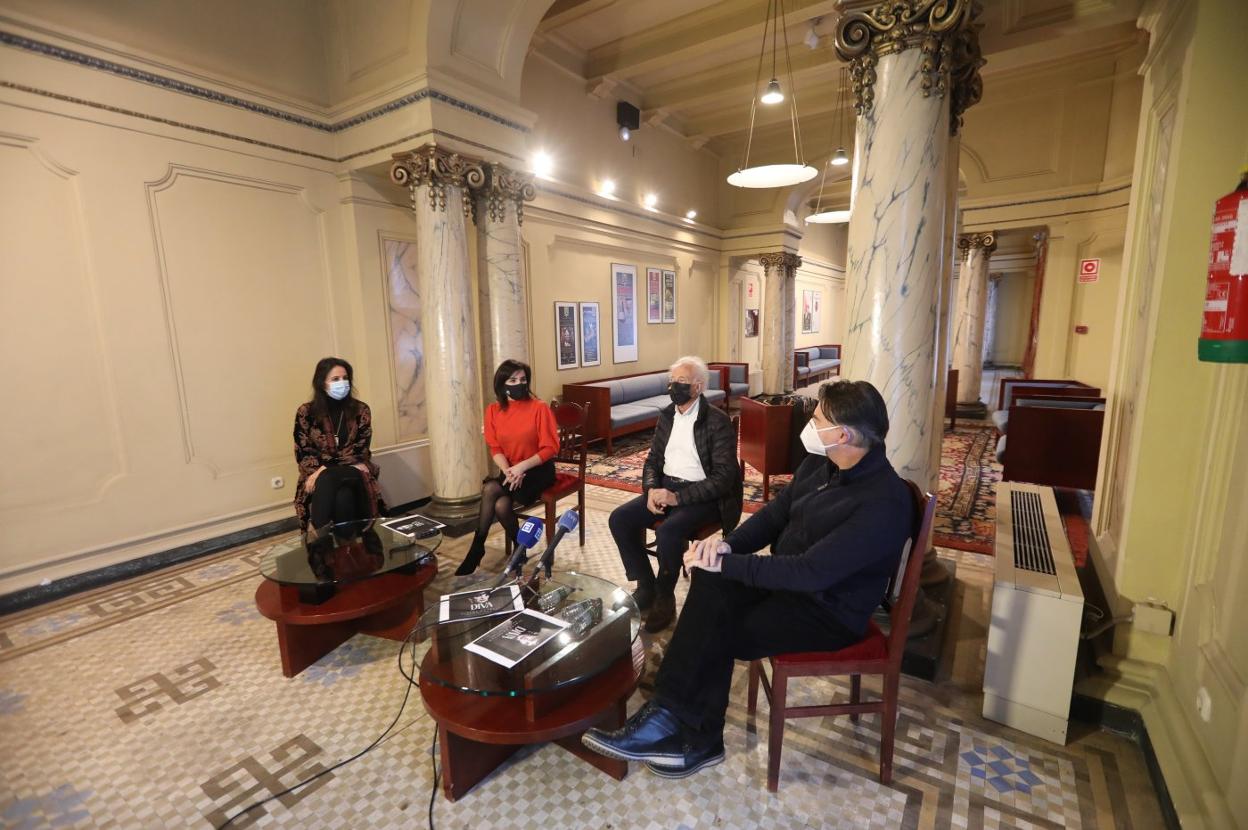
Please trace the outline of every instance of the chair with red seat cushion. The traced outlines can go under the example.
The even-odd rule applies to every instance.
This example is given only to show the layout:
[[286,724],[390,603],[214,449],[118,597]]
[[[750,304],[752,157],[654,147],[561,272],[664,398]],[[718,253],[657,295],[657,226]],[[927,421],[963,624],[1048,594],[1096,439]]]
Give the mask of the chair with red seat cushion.
[[[881,714],[880,741],[880,779],[882,784],[891,784],[894,735],[897,714],[900,666],[908,631],[910,616],[915,603],[924,554],[929,547],[936,499],[930,494],[925,495],[913,482],[907,481],[915,500],[915,524],[918,532],[907,543],[900,568],[900,585],[896,579],[889,593],[893,598],[888,635],[873,622],[869,623],[868,632],[861,641],[838,651],[793,653],[771,657],[772,679],[768,681],[761,660],[752,661],[749,668],[748,712],[753,715],[757,707],[758,688],[761,683],[770,704],[768,762],[768,791],[778,790],[778,779],[785,720],[791,718],[849,715],[856,722],[860,714],[876,712]],[[849,703],[808,706],[785,706],[788,680],[798,677],[827,677],[849,675],[852,681]],[[861,678],[863,674],[883,676],[883,695],[880,700],[866,701],[861,700]]]
[[[580,520],[578,527],[580,547],[585,545],[585,473],[587,458],[586,424],[588,420],[589,404],[565,402],[552,405],[560,441],[560,449],[553,459],[557,464],[577,465],[576,473],[560,471],[557,465],[554,483],[542,491],[539,501],[545,505],[546,533],[553,533],[557,519],[556,512],[557,502],[573,493],[577,494],[577,510]],[[510,556],[514,540],[507,536],[505,544],[506,554]],[[523,517],[523,511],[535,505],[526,505],[517,509],[518,518]]]

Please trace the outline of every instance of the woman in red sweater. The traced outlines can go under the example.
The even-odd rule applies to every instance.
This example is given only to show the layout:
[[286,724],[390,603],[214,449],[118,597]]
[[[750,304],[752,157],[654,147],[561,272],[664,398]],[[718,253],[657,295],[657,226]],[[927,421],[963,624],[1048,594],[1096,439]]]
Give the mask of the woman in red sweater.
[[494,376],[493,387],[497,401],[487,408],[484,421],[484,437],[492,458],[500,470],[500,475],[484,480],[479,523],[472,544],[456,575],[467,575],[475,571],[485,553],[485,541],[492,523],[497,520],[513,540],[518,532],[518,523],[513,512],[514,506],[526,505],[538,500],[542,491],[555,483],[555,468],[553,458],[559,450],[559,439],[554,415],[546,403],[534,397],[530,391],[531,369],[527,364],[509,359],[500,364]]

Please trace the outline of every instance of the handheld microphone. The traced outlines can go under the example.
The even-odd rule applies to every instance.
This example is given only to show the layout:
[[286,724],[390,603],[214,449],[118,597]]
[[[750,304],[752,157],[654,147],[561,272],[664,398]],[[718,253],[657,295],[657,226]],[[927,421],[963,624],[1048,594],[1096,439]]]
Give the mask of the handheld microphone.
[[540,518],[529,517],[521,524],[515,540],[515,549],[512,556],[500,577],[499,583],[505,581],[509,574],[519,575],[522,565],[527,559],[527,552],[541,541],[544,527],[544,523]]
[[537,568],[543,569],[547,578],[551,576],[555,549],[565,535],[579,526],[579,516],[574,509],[569,509],[562,514],[557,522],[555,531],[540,559]]

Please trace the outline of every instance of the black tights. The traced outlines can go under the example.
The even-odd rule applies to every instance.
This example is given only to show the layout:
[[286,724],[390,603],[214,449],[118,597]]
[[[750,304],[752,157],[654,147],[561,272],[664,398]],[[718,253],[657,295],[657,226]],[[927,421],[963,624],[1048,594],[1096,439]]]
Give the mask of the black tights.
[[482,545],[492,523],[497,520],[502,526],[508,538],[515,539],[518,533],[518,522],[513,512],[513,498],[496,479],[490,479],[484,484],[476,538],[473,543],[478,542]]
[[369,518],[372,514],[367,484],[359,470],[351,465],[335,465],[323,470],[317,480],[309,506],[310,523],[313,528],[322,528],[331,523],[357,521]]

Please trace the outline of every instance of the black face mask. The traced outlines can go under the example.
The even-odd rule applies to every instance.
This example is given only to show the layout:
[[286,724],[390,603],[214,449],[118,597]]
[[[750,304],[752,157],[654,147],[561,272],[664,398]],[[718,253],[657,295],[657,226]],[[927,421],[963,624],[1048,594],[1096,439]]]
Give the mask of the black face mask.
[[509,397],[514,400],[527,400],[530,396],[528,382],[523,383],[506,385],[505,388]]
[[692,384],[681,382],[670,382],[668,389],[669,395],[675,404],[682,406],[692,400]]

